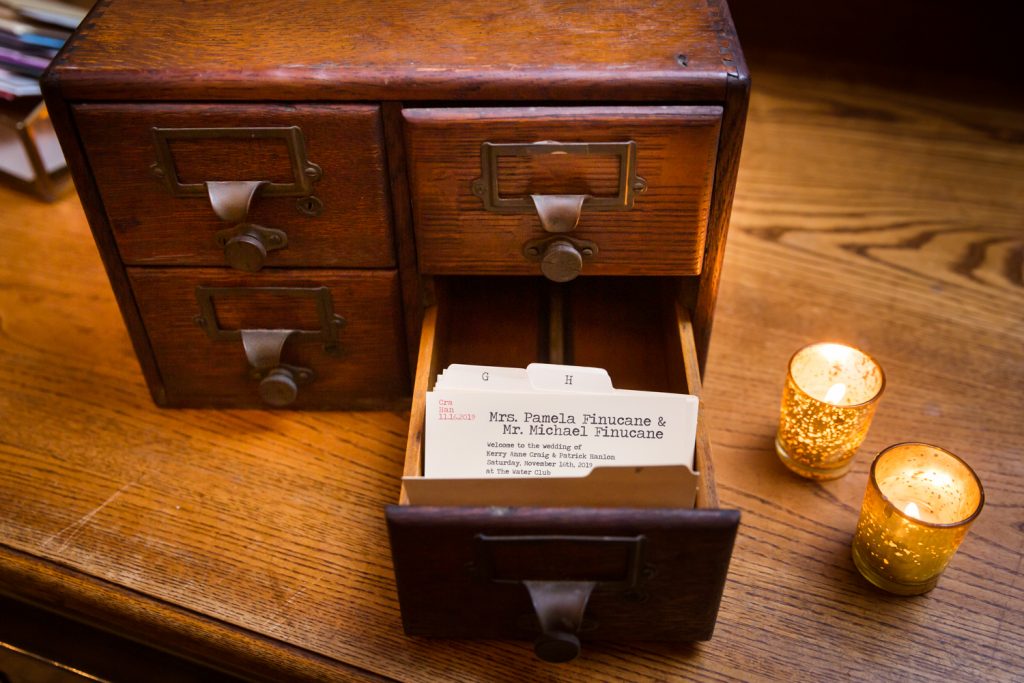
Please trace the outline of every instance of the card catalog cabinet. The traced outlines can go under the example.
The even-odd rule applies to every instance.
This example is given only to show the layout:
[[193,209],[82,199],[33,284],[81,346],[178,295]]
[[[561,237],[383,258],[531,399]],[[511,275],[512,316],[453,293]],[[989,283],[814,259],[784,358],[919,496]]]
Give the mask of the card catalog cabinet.
[[[405,476],[421,475],[424,397],[439,370],[452,362],[523,366],[535,360],[606,367],[618,387],[700,394],[745,118],[749,80],[725,0],[639,4],[505,0],[480,5],[449,1],[261,3],[101,0],[43,79],[45,96],[147,383],[159,406],[339,409],[412,406]],[[695,456],[701,478],[696,509],[425,507],[400,499],[387,512],[404,627],[413,636],[536,639],[538,655],[555,661],[575,657],[581,640],[700,640],[712,635],[739,514],[718,508],[707,426],[702,412]]]

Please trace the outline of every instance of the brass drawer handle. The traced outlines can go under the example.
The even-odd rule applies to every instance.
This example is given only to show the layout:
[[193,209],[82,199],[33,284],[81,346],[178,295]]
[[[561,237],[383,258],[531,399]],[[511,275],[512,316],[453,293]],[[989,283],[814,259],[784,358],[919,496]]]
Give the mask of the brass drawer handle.
[[211,206],[219,218],[229,223],[235,223],[234,227],[219,231],[216,236],[217,243],[223,248],[226,262],[233,268],[248,272],[257,272],[264,265],[267,252],[287,247],[288,239],[284,231],[257,225],[248,221],[249,209],[256,194],[268,185],[267,181],[207,181],[206,186]]
[[258,389],[259,395],[264,402],[273,407],[284,407],[294,402],[298,395],[299,385],[313,380],[313,370],[281,363],[281,353],[285,343],[295,332],[294,330],[240,330],[244,352],[251,367],[253,379],[260,379]]
[[545,232],[556,233],[570,232],[575,228],[579,221],[584,203],[589,195],[541,195],[535,194],[531,197]]
[[528,581],[522,581],[528,591],[541,631],[534,644],[535,654],[542,660],[554,663],[564,663],[574,659],[580,654],[581,644],[577,634],[583,622],[584,613],[591,594],[597,583],[592,581]]
[[580,653],[580,641],[577,634],[583,629],[586,607],[594,587],[614,590],[636,599],[644,593],[643,583],[653,574],[654,568],[645,564],[647,540],[645,536],[501,535],[478,534],[474,540],[474,560],[470,570],[481,580],[509,584],[520,583],[526,588],[533,606],[540,632],[535,642],[535,652],[541,660],[558,663],[573,660]]
[[[300,386],[315,380],[315,374],[312,369],[283,363],[280,358],[287,340],[322,342],[325,352],[332,355],[339,354],[339,331],[345,324],[345,319],[334,313],[330,290],[326,287],[212,287],[198,286],[195,291],[200,312],[194,320],[213,341],[241,341],[250,369],[251,379],[259,381],[258,392],[263,401],[272,407],[283,407],[295,402]],[[261,294],[314,300],[320,327],[314,330],[278,329],[251,329],[231,330],[220,327],[214,304],[215,297],[252,296]]]
[[[207,197],[216,215],[234,226],[216,233],[216,241],[224,250],[226,263],[233,268],[253,273],[263,267],[268,252],[285,248],[289,241],[284,231],[249,223],[248,216],[250,207],[257,194],[263,197],[299,197],[297,208],[303,215],[318,216],[324,206],[313,194],[313,184],[322,178],[322,169],[306,157],[305,141],[300,128],[293,126],[272,128],[152,128],[157,159],[152,165],[153,172],[175,197]],[[283,141],[287,148],[293,177],[292,182],[250,181],[214,181],[183,183],[180,179],[171,148],[171,142],[183,140],[238,139],[277,139]]]
[[[627,210],[633,207],[636,194],[646,190],[646,181],[636,174],[636,145],[635,141],[592,143],[564,143],[552,141],[542,141],[531,143],[499,143],[483,142],[481,148],[481,177],[472,182],[472,190],[481,200],[486,210],[499,213],[518,213],[535,211],[545,232],[560,235],[573,231],[578,224],[583,210]],[[549,154],[610,155],[617,157],[619,162],[618,189],[615,196],[601,197],[585,194],[557,194],[553,195],[533,194],[527,197],[502,197],[499,190],[499,161],[502,156],[531,156]],[[527,259],[540,261],[542,273],[550,280],[557,282],[567,282],[578,276],[582,268],[584,257],[590,258],[598,253],[597,245],[589,240],[579,240],[563,237],[559,239],[544,238],[527,242],[522,249]]]

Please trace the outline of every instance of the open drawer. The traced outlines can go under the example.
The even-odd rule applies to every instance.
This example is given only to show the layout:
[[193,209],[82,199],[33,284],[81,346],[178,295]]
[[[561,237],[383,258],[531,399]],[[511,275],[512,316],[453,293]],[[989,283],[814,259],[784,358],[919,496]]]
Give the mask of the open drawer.
[[[718,509],[706,422],[702,411],[698,420],[695,466],[700,475],[695,508],[445,507],[410,505],[404,487],[398,504],[387,507],[387,518],[404,627],[409,635],[455,638],[536,639],[537,656],[550,661],[566,661],[579,653],[579,640],[706,640],[713,632],[739,518],[739,511]],[[436,280],[436,304],[426,310],[418,361],[404,475],[422,476],[425,393],[432,388],[437,374],[452,362],[521,367],[535,361],[606,367],[617,388],[700,393],[700,376],[689,313],[671,294],[673,281],[654,278],[586,278],[560,286],[531,278],[457,278]]]

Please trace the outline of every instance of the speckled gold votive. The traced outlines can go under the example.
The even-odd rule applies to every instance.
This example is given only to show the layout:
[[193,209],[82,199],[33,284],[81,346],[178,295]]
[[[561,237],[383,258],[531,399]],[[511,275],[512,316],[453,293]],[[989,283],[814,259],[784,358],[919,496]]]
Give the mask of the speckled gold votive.
[[873,462],[857,528],[852,545],[853,560],[861,574],[878,587],[895,594],[915,596],[933,589],[984,504],[984,492],[980,481],[972,469],[957,456],[941,448],[921,443],[902,443],[883,450]]
[[796,352],[790,361],[782,399],[780,422],[775,444],[779,457],[788,468],[804,477],[816,479],[834,479],[846,473],[857,450],[865,438],[885,383],[883,370],[869,355],[855,348],[835,343],[816,343],[803,348]]

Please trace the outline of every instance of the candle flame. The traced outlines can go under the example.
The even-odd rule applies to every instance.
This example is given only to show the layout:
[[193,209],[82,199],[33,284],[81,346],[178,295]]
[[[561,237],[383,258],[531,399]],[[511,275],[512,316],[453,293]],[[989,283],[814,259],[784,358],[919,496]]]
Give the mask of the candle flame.
[[912,517],[920,519],[920,510],[918,506],[915,502],[912,501],[907,503],[903,510],[905,514]]
[[841,344],[831,343],[825,343],[820,345],[820,353],[831,363],[844,363],[851,359],[854,352],[852,348]]
[[846,394],[847,390],[847,386],[843,383],[839,383],[832,385],[825,395],[824,401],[833,404],[838,405]]

